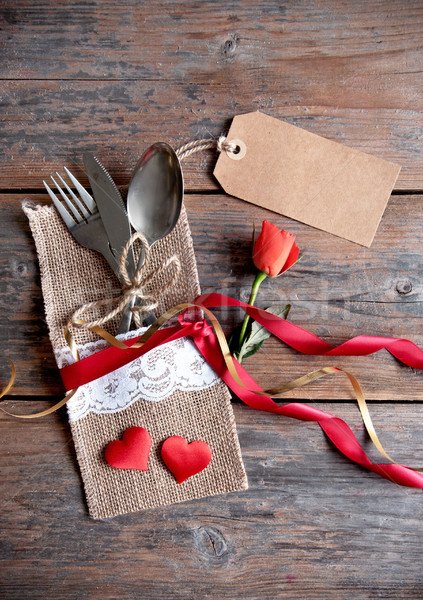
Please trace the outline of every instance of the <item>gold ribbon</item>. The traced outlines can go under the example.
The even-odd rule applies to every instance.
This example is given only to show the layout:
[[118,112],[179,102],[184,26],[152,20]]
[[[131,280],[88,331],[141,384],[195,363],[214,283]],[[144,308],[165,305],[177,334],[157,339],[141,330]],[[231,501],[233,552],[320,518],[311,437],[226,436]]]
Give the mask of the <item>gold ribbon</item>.
[[[76,390],[72,390],[60,401],[51,407],[43,411],[37,413],[31,414],[22,415],[10,412],[0,405],[0,410],[7,415],[19,418],[26,419],[31,419],[40,417],[45,416],[52,413],[56,411],[64,405],[75,394]],[[0,394],[0,399],[4,397],[8,392],[11,388],[14,382],[16,375],[16,369],[14,364],[12,360],[7,357],[1,357],[8,361],[11,366],[11,375],[8,383],[5,387]]]
[[[249,390],[254,393],[265,396],[276,396],[301,387],[324,376],[341,372],[347,376],[354,390],[361,416],[367,432],[378,451],[387,459],[393,463],[395,462],[384,449],[376,433],[367,405],[365,398],[358,380],[349,372],[333,366],[329,366],[318,369],[280,386],[262,391]],[[181,303],[166,311],[151,325],[131,348],[139,348],[164,324],[178,314],[190,308],[204,311],[209,319],[215,332],[226,367],[237,384],[246,389],[237,372],[222,328],[217,318],[208,308],[190,303]],[[37,413],[26,415],[15,414],[6,410],[0,405],[0,410],[13,417],[28,419],[41,417],[54,412],[68,402],[77,390],[70,391],[63,399],[48,409]],[[129,348],[97,324],[88,328],[115,347],[125,350]],[[78,350],[74,339],[71,333],[69,323],[65,331],[65,338],[76,361],[80,360]],[[11,389],[16,375],[16,369],[10,358],[4,357],[10,363],[12,370],[10,380],[0,395],[1,399]],[[78,320],[75,324],[86,325],[85,321]],[[413,469],[422,473],[423,469]]]

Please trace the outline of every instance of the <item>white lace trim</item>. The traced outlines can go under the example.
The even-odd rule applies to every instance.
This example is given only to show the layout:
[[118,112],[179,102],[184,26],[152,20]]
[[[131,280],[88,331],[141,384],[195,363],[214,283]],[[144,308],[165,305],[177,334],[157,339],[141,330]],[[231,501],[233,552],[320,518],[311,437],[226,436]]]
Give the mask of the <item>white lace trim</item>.
[[[215,384],[220,379],[199,352],[191,340],[185,337],[171,342],[152,350],[130,363],[111,373],[80,387],[67,404],[69,420],[74,422],[89,413],[113,413],[123,410],[139,399],[156,402],[162,400],[177,390],[191,391],[202,390]],[[101,340],[88,343],[78,348],[81,358],[84,358],[107,347],[107,342]],[[75,361],[68,347],[54,352],[59,369]],[[139,335],[146,329],[141,329],[118,336],[118,339],[123,340]]]

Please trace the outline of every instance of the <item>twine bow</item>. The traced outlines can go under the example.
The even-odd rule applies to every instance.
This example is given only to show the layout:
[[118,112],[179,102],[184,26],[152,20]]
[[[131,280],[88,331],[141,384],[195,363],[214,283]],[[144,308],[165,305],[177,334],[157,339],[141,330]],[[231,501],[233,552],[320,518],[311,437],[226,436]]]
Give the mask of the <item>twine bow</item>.
[[[124,248],[119,259],[119,272],[120,278],[124,283],[121,294],[118,298],[110,299],[102,299],[86,303],[75,311],[71,319],[71,324],[76,327],[88,329],[105,324],[123,311],[133,297],[141,300],[141,305],[137,305],[132,308],[135,323],[138,328],[142,325],[142,314],[148,312],[156,310],[158,306],[157,297],[170,289],[175,285],[181,270],[181,263],[176,253],[170,257],[158,268],[154,270],[150,268],[151,250],[146,238],[141,232],[135,232],[129,239]],[[136,241],[140,241],[145,254],[144,264],[138,266],[132,278],[129,275],[127,267],[127,257],[130,249]],[[101,308],[111,303],[117,305],[104,316],[95,320],[87,321],[82,317],[93,308]],[[166,274],[170,271],[170,279],[166,282],[160,281],[160,286],[155,287],[150,284],[154,279]],[[149,293],[146,293],[145,289],[149,289]]]

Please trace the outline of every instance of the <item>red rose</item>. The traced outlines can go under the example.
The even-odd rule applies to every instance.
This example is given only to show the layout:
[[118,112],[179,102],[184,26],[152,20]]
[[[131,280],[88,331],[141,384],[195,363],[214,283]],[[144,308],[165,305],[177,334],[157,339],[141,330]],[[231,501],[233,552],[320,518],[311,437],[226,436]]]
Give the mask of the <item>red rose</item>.
[[[298,261],[299,255],[299,249],[295,243],[295,236],[285,230],[281,230],[275,225],[264,220],[262,224],[262,230],[254,245],[253,254],[253,261],[258,271],[252,286],[249,302],[253,306],[261,283],[268,277],[276,278],[286,271]],[[237,349],[233,353],[240,363],[248,345],[248,337],[244,348],[244,341],[246,337],[250,317],[247,313],[243,321],[239,337]],[[256,344],[256,349],[253,350],[249,349],[247,356],[258,350],[261,346]]]
[[284,230],[280,231],[276,225],[264,220],[262,224],[262,230],[254,246],[253,255],[253,261],[258,270],[271,277],[276,277],[284,272],[292,266],[298,259],[299,253],[299,249],[295,244],[295,236]]

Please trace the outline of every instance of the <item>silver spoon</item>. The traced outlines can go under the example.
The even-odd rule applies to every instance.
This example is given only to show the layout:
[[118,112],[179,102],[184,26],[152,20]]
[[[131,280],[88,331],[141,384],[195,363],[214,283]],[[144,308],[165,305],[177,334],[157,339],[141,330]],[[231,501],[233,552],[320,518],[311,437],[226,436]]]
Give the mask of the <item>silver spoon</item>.
[[[183,179],[181,165],[175,152],[169,144],[162,142],[158,142],[149,147],[144,153],[135,167],[129,187],[127,199],[127,211],[130,222],[135,230],[142,233],[146,238],[150,247],[156,242],[170,233],[178,222],[183,200]],[[118,333],[129,332],[132,316],[132,308],[136,300],[134,298],[124,310]],[[155,314],[146,312],[143,317],[144,325],[150,325],[155,319]],[[138,267],[142,266],[145,259],[143,250],[139,259]]]

